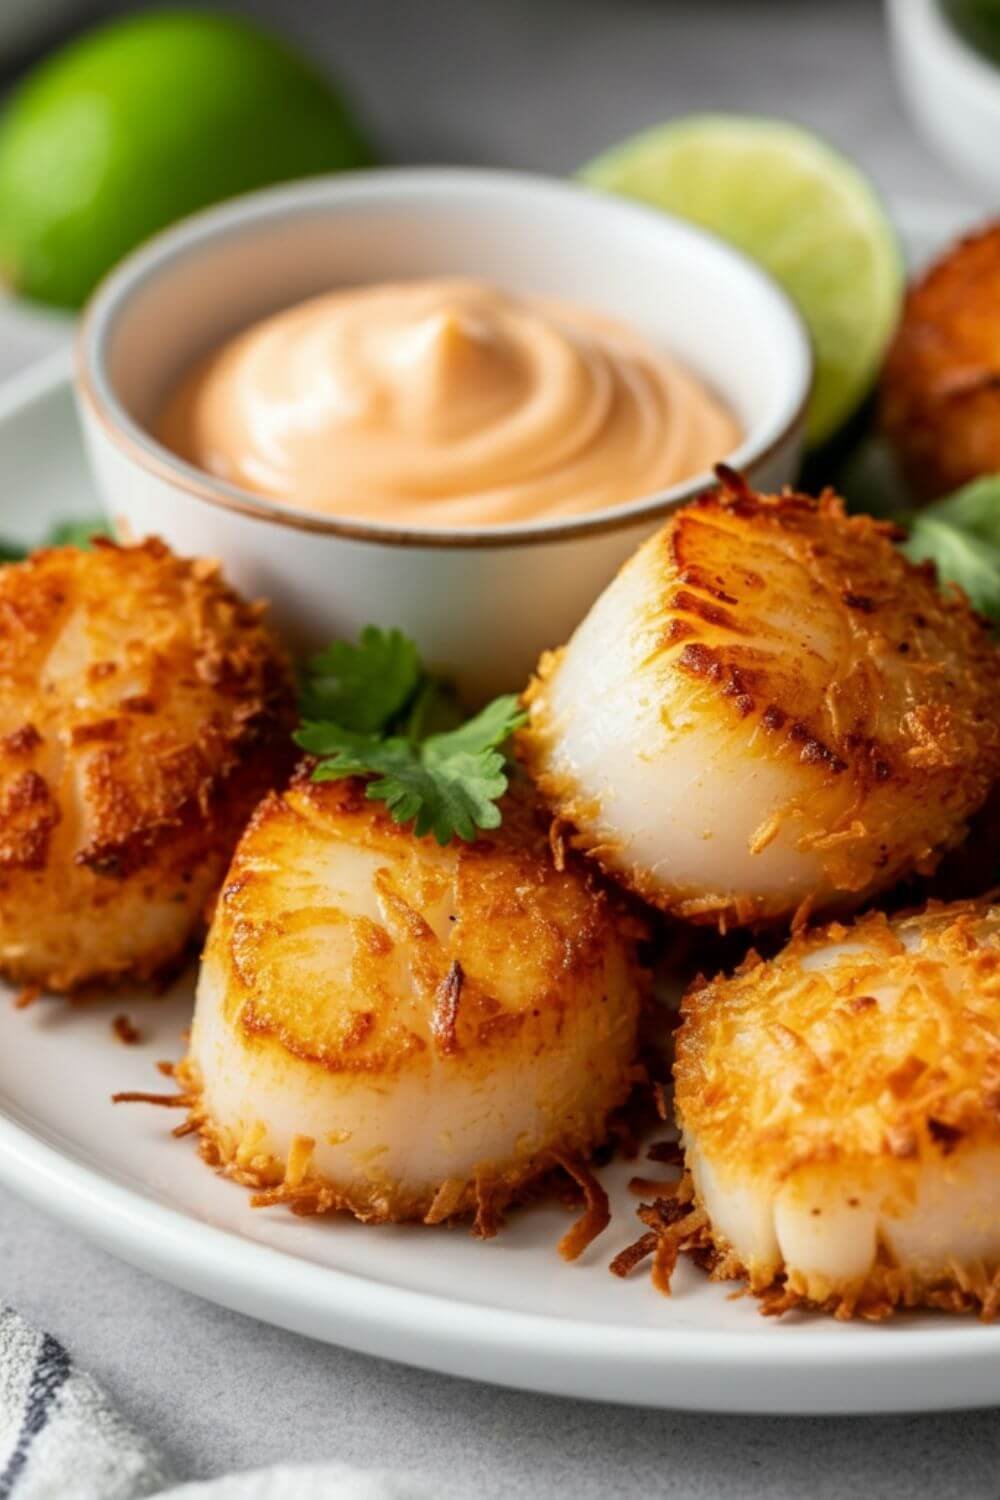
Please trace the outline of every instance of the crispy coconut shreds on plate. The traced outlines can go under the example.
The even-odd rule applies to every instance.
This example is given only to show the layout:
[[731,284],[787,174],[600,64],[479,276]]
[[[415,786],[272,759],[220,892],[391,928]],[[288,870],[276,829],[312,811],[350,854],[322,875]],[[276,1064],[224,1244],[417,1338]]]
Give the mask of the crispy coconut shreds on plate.
[[926,500],[939,496],[980,476],[1000,472],[1000,225],[999,221],[966,238],[940,258],[909,290],[898,332],[889,353],[880,384],[880,419],[913,492]]
[[985,897],[890,919],[879,913],[797,937],[771,962],[751,955],[734,976],[696,986],[685,999],[675,1062],[675,1102],[684,1145],[686,1172],[639,1211],[647,1232],[611,1267],[623,1275],[648,1254],[655,1254],[656,1279],[666,1290],[678,1251],[689,1251],[718,1278],[741,1278],[770,1314],[798,1307],[881,1320],[900,1307],[930,1307],[994,1317],[1000,1305],[1000,904]]
[[1000,655],[988,631],[955,589],[937,590],[932,570],[910,564],[893,544],[893,529],[864,516],[849,517],[834,494],[762,496],[722,469],[723,487],[676,511],[619,572],[564,649],[544,658],[528,694],[531,722],[519,735],[519,751],[568,841],[647,901],[689,920],[731,926],[850,908],[913,872],[927,872],[958,842],[1000,771]]
[[[237,1147],[216,1127],[204,1108],[202,1079],[189,1059],[177,1065],[165,1065],[164,1070],[180,1086],[176,1092],[124,1091],[112,1095],[114,1103],[140,1103],[185,1110],[185,1119],[170,1132],[176,1139],[198,1134],[200,1157],[220,1174],[252,1189],[251,1206],[258,1209],[282,1205],[298,1216],[311,1216],[355,1211],[340,1192],[317,1180],[314,1172],[315,1138],[294,1136],[284,1161],[255,1150],[263,1141],[263,1130],[257,1130]],[[582,1201],[584,1211],[558,1243],[558,1253],[567,1261],[577,1260],[608,1226],[612,1218],[607,1193],[582,1156],[555,1149],[539,1160],[537,1175],[522,1183],[511,1196],[501,1197],[492,1173],[475,1176],[471,1198],[460,1179],[447,1179],[438,1189],[421,1221],[427,1226],[450,1224],[472,1216],[472,1233],[482,1239],[494,1237],[503,1226],[503,1208],[556,1198],[571,1207]],[[635,1069],[634,1082],[642,1082],[641,1069]],[[609,1132],[615,1132],[614,1116],[608,1118]]]
[[287,774],[293,699],[288,665],[263,626],[260,607],[247,604],[225,585],[214,563],[178,559],[156,540],[129,548],[103,541],[95,550],[51,549],[0,570],[0,972],[14,981],[65,992],[93,982],[153,976],[174,963],[203,924],[242,826],[265,789]]
[[442,847],[397,825],[358,781],[313,783],[306,765],[286,793],[265,798],[240,842],[216,910],[201,973],[189,1055],[177,1072],[188,1130],[198,1131],[206,1161],[256,1192],[258,1204],[286,1204],[299,1214],[347,1211],[368,1222],[415,1220],[431,1224],[474,1216],[476,1233],[494,1234],[506,1206],[537,1192],[539,1180],[561,1173],[585,1199],[585,1216],[563,1242],[563,1254],[575,1257],[608,1222],[607,1199],[586,1166],[635,1084],[638,1019],[647,981],[634,956],[633,926],[574,857],[558,871],[549,850],[546,822],[523,783],[506,796],[500,829]]

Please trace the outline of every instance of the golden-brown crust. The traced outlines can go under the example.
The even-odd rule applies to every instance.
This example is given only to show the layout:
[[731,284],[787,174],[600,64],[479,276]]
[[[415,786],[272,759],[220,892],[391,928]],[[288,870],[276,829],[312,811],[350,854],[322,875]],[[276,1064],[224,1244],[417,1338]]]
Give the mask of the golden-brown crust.
[[[757,828],[749,848],[761,853],[790,823],[799,848],[816,852],[829,885],[850,902],[857,893],[890,884],[907,872],[930,873],[944,852],[960,841],[968,816],[982,804],[1000,772],[1000,655],[987,627],[956,588],[937,589],[933,567],[912,565],[893,544],[895,528],[866,516],[849,516],[835,493],[763,495],[750,491],[739,477],[723,470],[723,486],[679,510],[637,557],[657,584],[645,617],[631,626],[648,647],[641,666],[649,695],[663,695],[665,716],[682,697],[689,715],[695,690],[700,714],[707,705],[745,739],[747,763],[761,757],[793,765],[806,790]],[[567,841],[644,899],[688,920],[713,922],[725,928],[790,914],[765,897],[669,886],[665,876],[634,866],[601,821],[600,809],[559,762],[558,727],[550,720],[550,685],[564,662],[565,649],[544,654],[525,696],[532,722],[517,737],[517,749]],[[834,643],[833,650],[791,650],[773,619],[791,600],[795,627]],[[798,913],[798,927],[808,918],[811,903]]]
[[[848,927],[837,923],[794,938],[776,958],[765,963],[752,952],[733,976],[697,985],[685,995],[675,1057],[675,1102],[685,1130],[709,1159],[735,1166],[741,1174],[778,1182],[808,1163],[921,1160],[949,1155],[958,1142],[1000,1141],[1000,910],[985,900],[942,905],[932,903],[924,912],[892,921],[872,911]],[[850,945],[831,965],[813,966],[812,957],[838,942]],[[878,1006],[870,991],[900,989],[892,1008]],[[915,954],[906,944],[917,931],[931,947]],[[962,983],[950,984],[943,962],[955,964]]]
[[964,239],[943,256],[909,289],[899,329],[889,352],[881,382],[880,413],[882,425],[895,450],[914,494],[927,500],[980,476],[1000,471],[1000,223],[994,222]]
[[52,831],[60,821],[60,810],[44,777],[33,769],[13,771],[0,792],[0,870],[43,870],[47,863]]
[[[870,1262],[847,1259],[844,1274],[783,1263],[775,1248],[750,1265],[705,1214],[704,1231],[689,1244],[715,1276],[744,1279],[768,1316],[801,1307],[847,1318],[883,1319],[899,1308],[924,1306],[994,1318],[1000,1301],[1000,1272],[984,1238],[968,1237],[970,1224],[985,1232],[996,1214],[988,1187],[990,1165],[1000,1148],[1000,906],[983,897],[888,920],[881,912],[794,938],[777,958],[765,963],[752,952],[732,977],[697,983],[685,998],[676,1042],[675,1097],[691,1168],[686,1192],[698,1207],[731,1213],[730,1195],[736,1186],[759,1215],[774,1213],[777,1202],[799,1216],[859,1212],[857,1248],[874,1235]],[[942,1212],[941,1201],[954,1204],[955,1247],[946,1255],[927,1220]],[[921,1238],[906,1238],[911,1216],[919,1216]]]
[[[495,1233],[506,1206],[535,1191],[531,1185],[561,1169],[587,1198],[584,1219],[563,1245],[563,1254],[578,1255],[606,1222],[606,1200],[584,1166],[632,1087],[639,1015],[646,979],[636,962],[632,921],[573,856],[557,871],[548,844],[548,822],[522,781],[504,797],[501,827],[444,847],[397,824],[358,780],[314,782],[307,761],[285,791],[263,799],[239,844],[214,919],[202,969],[190,1057],[180,1072],[206,1159],[237,1180],[300,1212],[348,1211],[370,1223],[409,1220],[437,1223],[473,1215],[478,1235]],[[288,1181],[289,1143],[298,1134],[315,1140],[309,1171]]]
[[[290,765],[293,706],[288,665],[263,626],[260,607],[247,604],[226,586],[215,564],[176,558],[159,540],[129,547],[104,542],[92,552],[52,548],[0,571],[0,970],[62,990],[101,978],[150,975],[172,960],[202,916],[201,910],[253,803]],[[192,917],[179,944],[175,923],[141,953],[125,936],[129,925],[142,926],[141,908],[156,897],[191,904]],[[104,957],[82,941],[87,925],[104,927]],[[121,952],[113,934],[116,908],[121,914]]]
[[[270,794],[256,809],[226,877],[213,944],[221,944],[229,969],[228,1010],[244,1035],[271,1039],[294,1056],[333,1073],[384,1074],[419,1064],[429,1048],[459,1067],[493,1066],[497,1056],[544,1043],[563,1028],[565,987],[601,969],[609,941],[631,954],[631,927],[625,914],[576,860],[567,871],[554,870],[548,843],[548,823],[526,786],[514,788],[504,800],[502,827],[440,852],[430,837],[419,841],[393,821],[383,804],[367,799],[362,781],[313,782],[306,761],[284,793]],[[332,843],[342,839],[387,860],[374,877],[383,913],[379,922],[328,907],[291,914],[272,908],[270,890],[257,873],[298,829]],[[349,927],[353,946],[352,991],[363,1008],[347,1015],[340,1006],[317,1007],[307,971],[301,990],[294,969],[282,961],[283,946],[316,920]],[[404,1020],[391,996],[396,942],[407,942],[417,1002]],[[435,936],[416,907],[435,898],[451,902],[447,934]],[[414,844],[428,852],[401,873],[396,863]],[[508,995],[524,995],[523,1005],[498,1000],[498,974]],[[548,981],[540,998],[535,981],[543,973]],[[627,939],[614,937],[620,927],[630,929]]]
[[[177,825],[191,806],[204,811],[253,744],[289,722],[288,669],[262,623],[260,610],[229,590],[215,566],[174,556],[160,541],[153,539],[129,548],[104,540],[94,554],[68,548],[43,551],[0,573],[0,713],[6,730],[0,740],[0,783],[9,786],[28,760],[45,761],[45,741],[55,738],[62,752],[87,749],[81,816],[87,834],[74,855],[82,865],[125,873],[142,865],[162,828]],[[86,631],[109,647],[107,660],[90,660],[81,675],[68,671],[64,681],[76,691],[77,702],[56,696],[59,682],[41,690],[62,628],[78,613],[86,615]],[[129,690],[140,679],[143,692]],[[0,817],[0,840],[7,823]]]

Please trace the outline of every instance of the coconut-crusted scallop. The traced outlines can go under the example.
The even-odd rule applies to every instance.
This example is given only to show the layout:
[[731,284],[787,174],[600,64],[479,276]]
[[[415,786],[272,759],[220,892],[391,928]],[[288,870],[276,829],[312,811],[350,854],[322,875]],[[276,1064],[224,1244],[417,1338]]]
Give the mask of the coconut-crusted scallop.
[[914,494],[929,500],[980,476],[1000,472],[1000,225],[997,221],[963,240],[939,259],[909,290],[897,335],[889,351],[880,385],[880,419]]
[[734,977],[700,984],[685,998],[675,1064],[675,1101],[694,1201],[687,1223],[703,1222],[691,1239],[724,1276],[743,1276],[768,1312],[806,1304],[844,1316],[884,1317],[899,1306],[926,1306],[995,1316],[1000,1300],[1000,908],[988,899],[944,905],[890,921],[880,912],[796,938],[770,963],[751,956]]
[[307,765],[284,794],[268,796],[255,815],[234,856],[206,948],[188,1058],[177,1072],[207,1159],[230,1176],[301,1212],[348,1211],[369,1222],[417,1220],[432,1224],[475,1213],[479,1232],[491,1233],[504,1206],[558,1166],[594,1191],[589,1233],[599,1228],[600,1197],[583,1166],[632,1086],[641,983],[627,926],[608,899],[574,863],[557,870],[547,843],[547,827],[524,788],[507,794],[501,828],[443,848],[396,825],[381,805],[365,798],[362,782],[312,783]]
[[1000,652],[957,590],[937,591],[932,570],[911,565],[893,544],[891,528],[863,516],[848,516],[834,494],[759,496],[725,473],[724,488],[683,507],[625,564],[563,650],[544,657],[528,695],[530,725],[519,736],[519,751],[554,815],[566,825],[575,844],[651,903],[688,919],[728,926],[853,905],[912,871],[929,872],[943,852],[957,844],[1000,771]]
[[286,662],[263,626],[260,607],[247,604],[225,585],[215,564],[179,559],[157,540],[127,548],[104,541],[93,550],[49,549],[0,571],[0,971],[14,981],[66,992],[93,981],[151,977],[176,961],[203,923],[242,827],[263,791],[287,774],[293,696]]

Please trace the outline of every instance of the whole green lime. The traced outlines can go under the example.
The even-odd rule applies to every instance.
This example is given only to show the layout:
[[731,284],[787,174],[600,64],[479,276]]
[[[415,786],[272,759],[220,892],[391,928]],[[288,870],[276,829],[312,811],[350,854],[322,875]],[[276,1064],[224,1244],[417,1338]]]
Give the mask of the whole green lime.
[[128,251],[160,228],[208,204],[278,181],[369,164],[372,152],[340,94],[318,71],[283,44],[240,19],[201,11],[155,12],[102,26],[44,61],[17,90],[0,118],[0,276],[20,295],[62,307],[79,307],[101,276]]

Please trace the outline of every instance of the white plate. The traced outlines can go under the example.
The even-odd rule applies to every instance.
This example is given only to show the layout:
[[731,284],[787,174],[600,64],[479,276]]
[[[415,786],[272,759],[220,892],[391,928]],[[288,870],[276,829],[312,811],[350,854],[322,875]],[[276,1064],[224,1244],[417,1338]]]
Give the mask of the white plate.
[[[636,1235],[635,1201],[624,1190],[628,1165],[606,1172],[616,1211],[611,1228],[575,1266],[563,1265],[553,1249],[567,1219],[554,1207],[516,1214],[500,1238],[482,1245],[464,1233],[402,1228],[367,1229],[352,1222],[299,1220],[280,1210],[251,1211],[245,1190],[216,1178],[197,1160],[192,1143],[169,1137],[176,1116],[155,1108],[111,1106],[112,1090],[157,1088],[154,1060],[178,1056],[192,998],[189,981],[165,997],[122,997],[77,1008],[46,1000],[18,1013],[0,988],[0,1181],[107,1248],[201,1296],[314,1337],[442,1371],[554,1393],[677,1408],[776,1413],[840,1413],[953,1408],[1000,1403],[1000,1329],[934,1315],[902,1316],[887,1326],[841,1325],[811,1316],[765,1322],[750,1299],[735,1300],[684,1265],[671,1300],[659,1298],[642,1272],[623,1282],[608,1276],[607,1260]],[[0,533],[36,538],[51,520],[99,509],[84,468],[65,355],[58,355],[0,392]],[[916,259],[954,231],[968,216],[923,210],[909,249]],[[126,1048],[112,1038],[110,1019],[124,1010],[141,1028],[142,1044]]]

